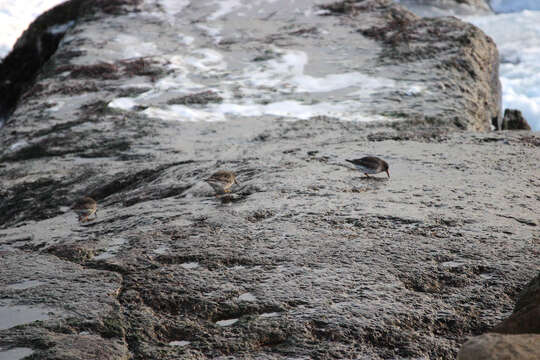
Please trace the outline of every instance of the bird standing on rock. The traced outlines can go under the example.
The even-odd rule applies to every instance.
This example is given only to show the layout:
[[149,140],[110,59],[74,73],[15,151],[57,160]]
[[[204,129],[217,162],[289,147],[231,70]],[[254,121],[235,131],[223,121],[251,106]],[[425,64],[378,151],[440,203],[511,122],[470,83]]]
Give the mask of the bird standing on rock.
[[377,157],[372,156],[368,156],[357,159],[350,160],[346,158],[346,161],[352,163],[355,167],[366,175],[366,178],[370,176],[367,174],[376,174],[385,171],[390,178],[389,171],[389,166],[387,162]]
[[97,219],[97,204],[95,200],[90,197],[86,196],[77,200],[70,208],[75,211],[73,212],[77,213],[79,222],[85,222],[89,221],[89,217],[94,214]]
[[204,180],[216,191],[216,195],[227,193],[229,193],[231,188],[234,184],[238,184],[236,179],[236,175],[232,171],[220,170],[211,175],[208,179]]

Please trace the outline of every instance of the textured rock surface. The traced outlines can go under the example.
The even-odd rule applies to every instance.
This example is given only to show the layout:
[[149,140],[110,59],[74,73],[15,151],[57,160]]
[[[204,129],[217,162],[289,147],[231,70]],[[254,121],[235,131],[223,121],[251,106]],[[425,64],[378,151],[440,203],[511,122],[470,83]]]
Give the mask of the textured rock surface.
[[[367,0],[357,2],[349,1],[339,2],[328,7],[334,14],[346,14],[352,18],[349,22],[363,35],[379,42],[384,47],[378,56],[377,68],[381,70],[381,74],[399,71],[401,79],[420,79],[431,83],[430,92],[434,97],[423,98],[424,103],[417,109],[422,109],[419,114],[415,111],[418,104],[405,102],[403,107],[385,102],[385,106],[390,107],[385,113],[404,114],[405,118],[415,117],[432,124],[436,123],[445,126],[453,125],[463,129],[482,131],[490,130],[493,125],[500,128],[501,114],[500,102],[501,92],[498,74],[498,52],[493,41],[477,28],[452,17],[438,18],[420,18],[394,4],[391,0],[373,1]],[[370,13],[369,18],[362,18],[362,14]],[[426,103],[437,103],[430,106]],[[405,98],[401,97],[400,102]]]
[[[512,315],[489,331],[494,333],[488,333],[471,339],[464,344],[458,355],[458,359],[510,359],[514,360],[525,359],[536,359],[540,358],[540,318],[540,275],[537,275],[525,288],[519,295]],[[509,334],[514,335],[501,335],[496,333]]]
[[531,127],[523,116],[520,110],[510,109],[505,109],[502,125],[502,130],[531,130]]
[[512,315],[494,328],[492,331],[501,333],[512,334],[522,334],[533,333],[540,334],[540,275],[537,275],[527,286],[521,294],[520,294]]
[[527,334],[523,335],[485,334],[474,338],[465,343],[458,356],[458,360],[534,360],[540,358],[540,348],[538,345],[540,342],[540,335]]
[[[226,41],[233,18],[220,20],[224,38],[219,44],[205,31],[193,31],[194,43],[218,49],[236,59],[242,51],[276,57],[270,48],[300,46],[308,52],[341,39],[339,51],[357,51],[351,68],[395,81],[395,86],[358,100],[367,112],[393,121],[359,122],[319,116],[306,120],[271,116],[231,117],[225,122],[184,122],[148,116],[148,110],[190,105],[198,111],[229,100],[225,87],[237,76],[218,72],[211,61],[193,78],[167,65],[176,53],[196,64],[188,44],[177,45],[179,33],[205,21],[200,14],[220,7],[194,4],[175,17],[159,18],[164,8],[147,1],[118,13],[86,18],[70,29],[0,132],[0,310],[26,314],[0,326],[0,348],[33,348],[36,358],[193,359],[224,357],[272,359],[315,358],[453,358],[466,338],[490,329],[510,313],[517,294],[536,273],[539,247],[538,191],[539,136],[529,132],[472,133],[455,131],[460,128],[486,130],[498,105],[490,98],[493,89],[485,79],[492,66],[493,45],[477,30],[454,19],[421,20],[386,1],[365,1],[314,18],[319,30],[311,31],[313,24],[298,26],[286,18],[287,9],[253,19],[253,23],[237,33],[249,33],[249,40]],[[391,178],[366,179],[343,163],[345,158],[374,154],[389,161]],[[202,180],[218,168],[235,170],[240,184],[229,197],[218,199]],[[72,201],[85,193],[99,201],[98,220],[80,225],[68,208]],[[166,86],[171,76],[187,83],[197,77],[221,91],[212,93],[197,87],[187,94]],[[109,105],[119,98],[131,98],[138,105],[126,111]],[[345,96],[338,91],[322,96],[306,95],[306,103]],[[430,35],[422,42],[418,35],[444,29],[440,42]],[[403,90],[420,81],[427,90],[408,94]],[[150,90],[160,94],[144,103],[137,95]],[[345,72],[345,65],[328,62],[331,73]],[[283,89],[276,87],[269,101],[279,100]],[[311,52],[314,74],[323,68]],[[118,34],[135,34],[136,47],[125,37],[117,38]],[[250,65],[233,63],[228,71]],[[156,52],[155,56],[132,53],[142,51]]]
[[56,50],[59,42],[67,30],[74,26],[76,21],[80,21],[94,17],[102,13],[111,14],[119,14],[128,10],[123,6],[138,4],[139,0],[114,0],[110,1],[98,0],[70,0],[39,16],[27,30],[23,33],[14,46],[13,50],[0,63],[0,111],[0,124],[13,111],[22,93],[30,87],[39,71]]

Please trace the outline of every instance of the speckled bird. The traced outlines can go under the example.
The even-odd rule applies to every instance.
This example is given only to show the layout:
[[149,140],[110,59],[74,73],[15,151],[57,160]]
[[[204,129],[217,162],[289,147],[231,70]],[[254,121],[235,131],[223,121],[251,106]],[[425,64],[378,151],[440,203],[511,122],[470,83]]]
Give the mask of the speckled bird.
[[347,159],[346,160],[354,165],[358,170],[362,172],[368,177],[370,176],[367,174],[376,174],[382,172],[387,172],[388,178],[390,177],[389,172],[389,166],[387,162],[377,157],[372,156],[362,157],[363,158],[355,159],[351,160]]
[[220,170],[211,175],[209,178],[205,180],[215,191],[217,195],[226,193],[230,193],[230,190],[233,185],[238,183],[236,179],[236,175],[232,171]]
[[85,222],[89,221],[89,217],[93,215],[95,216],[94,219],[97,218],[97,202],[90,197],[86,196],[79,199],[70,207],[78,216],[78,220],[81,222]]

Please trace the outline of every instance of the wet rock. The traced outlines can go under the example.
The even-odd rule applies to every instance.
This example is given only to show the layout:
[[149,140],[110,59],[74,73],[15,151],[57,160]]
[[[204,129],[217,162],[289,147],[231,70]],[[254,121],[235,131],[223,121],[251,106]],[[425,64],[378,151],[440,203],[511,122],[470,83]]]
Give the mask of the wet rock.
[[[0,302],[0,312],[7,311],[11,315],[0,317],[0,348],[5,349],[25,347],[33,350],[33,355],[41,359],[80,358],[126,359],[127,355],[127,346],[123,337],[123,325],[113,327],[111,319],[118,318],[116,296],[121,286],[121,277],[114,273],[106,271],[86,269],[69,261],[65,261],[46,253],[39,253],[28,249],[24,251],[3,252],[0,264],[0,288],[3,296]],[[5,320],[12,323],[5,326]]]
[[219,96],[219,95],[212,91],[204,91],[206,92],[197,93],[184,96],[172,99],[167,102],[169,104],[181,104],[183,105],[198,104],[219,103],[223,101],[223,98]]
[[[33,82],[23,84],[26,90],[0,133],[0,269],[0,310],[19,315],[16,322],[0,326],[0,348],[31,348],[35,358],[187,359],[232,358],[290,359],[295,358],[454,358],[466,338],[485,332],[507,316],[520,289],[535,273],[537,254],[536,174],[538,135],[507,132],[484,133],[459,130],[488,130],[497,108],[497,84],[486,79],[496,66],[494,46],[477,29],[453,19],[423,20],[388,0],[335,3],[324,11],[309,2],[296,2],[302,11],[291,11],[286,2],[266,2],[253,11],[242,2],[229,13],[216,2],[193,2],[185,8],[174,2],[92,1],[84,4],[119,6],[115,12],[84,13],[65,36]],[[345,164],[346,158],[376,155],[388,161],[393,178],[366,178]],[[221,167],[236,172],[240,184],[218,198],[204,180]],[[99,218],[82,225],[68,208],[76,198],[87,195],[99,202]],[[292,115],[282,109],[293,103],[302,110]],[[320,114],[314,110],[328,106],[338,113]],[[238,116],[237,107],[250,110]]]
[[83,246],[72,244],[61,244],[59,245],[54,245],[48,248],[47,252],[65,260],[77,263],[81,263],[85,262],[90,259],[94,256],[93,251]]
[[540,334],[540,275],[537,275],[525,288],[519,295],[512,315],[501,323],[492,329],[493,332],[508,334],[525,334],[530,333]]
[[[540,349],[538,346],[540,339],[540,325],[540,275],[537,275],[525,288],[519,295],[512,315],[489,331],[491,332],[471,339],[463,345],[458,355],[458,359],[510,359],[514,360],[527,359],[537,359],[540,355]],[[511,335],[499,335],[501,334],[513,334]]]
[[[441,90],[441,96],[436,101],[442,100],[447,92],[456,90],[463,93],[464,102],[459,105],[465,111],[445,118],[444,123],[463,129],[486,131],[490,130],[492,124],[501,125],[501,89],[498,77],[499,56],[495,44],[482,31],[470,24],[465,23],[453,17],[437,18],[420,18],[391,1],[366,0],[361,2],[342,1],[320,7],[335,15],[346,14],[355,18],[364,12],[370,12],[375,19],[383,20],[378,22],[368,21],[355,24],[358,32],[367,37],[385,44],[378,58],[379,66],[400,63],[404,68],[422,66],[425,74],[435,74],[441,70],[455,75],[457,83],[444,81],[433,85]],[[438,116],[428,116],[411,113],[410,108],[404,109],[394,108],[386,112],[390,117],[405,116],[412,121],[433,125],[442,125]],[[402,93],[404,95],[414,95],[415,91]],[[459,43],[458,50],[453,46]],[[430,61],[437,58],[436,64]],[[462,116],[466,113],[472,117]],[[482,85],[478,88],[478,80]],[[480,106],[480,101],[485,102]]]
[[538,345],[540,341],[540,335],[531,334],[521,335],[505,335],[488,333],[474,338],[465,343],[459,353],[457,359],[460,360],[521,360],[531,360],[540,358],[540,349]]
[[84,334],[62,334],[51,337],[50,341],[56,345],[44,351],[40,352],[39,357],[43,359],[92,359],[115,360],[129,359],[129,353],[126,344],[121,341],[116,340],[104,339],[98,335]]
[[13,110],[17,103],[19,98],[32,84],[37,74],[41,71],[43,66],[55,52],[59,43],[67,31],[72,28],[77,20],[103,12],[109,14],[119,14],[125,11],[125,6],[135,6],[141,0],[116,0],[112,1],[92,0],[71,0],[59,5],[39,16],[17,41],[12,50],[0,63],[0,92],[5,95],[0,98],[0,119],[8,116]]
[[502,125],[502,130],[531,130],[531,127],[523,116],[520,110],[510,109],[505,109]]

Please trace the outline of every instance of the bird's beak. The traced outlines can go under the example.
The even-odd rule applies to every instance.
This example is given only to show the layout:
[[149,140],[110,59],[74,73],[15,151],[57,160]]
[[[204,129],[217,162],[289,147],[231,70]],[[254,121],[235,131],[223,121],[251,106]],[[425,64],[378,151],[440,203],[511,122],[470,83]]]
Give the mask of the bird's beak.
[[386,172],[388,176],[389,179],[390,177],[389,172],[387,169]]

